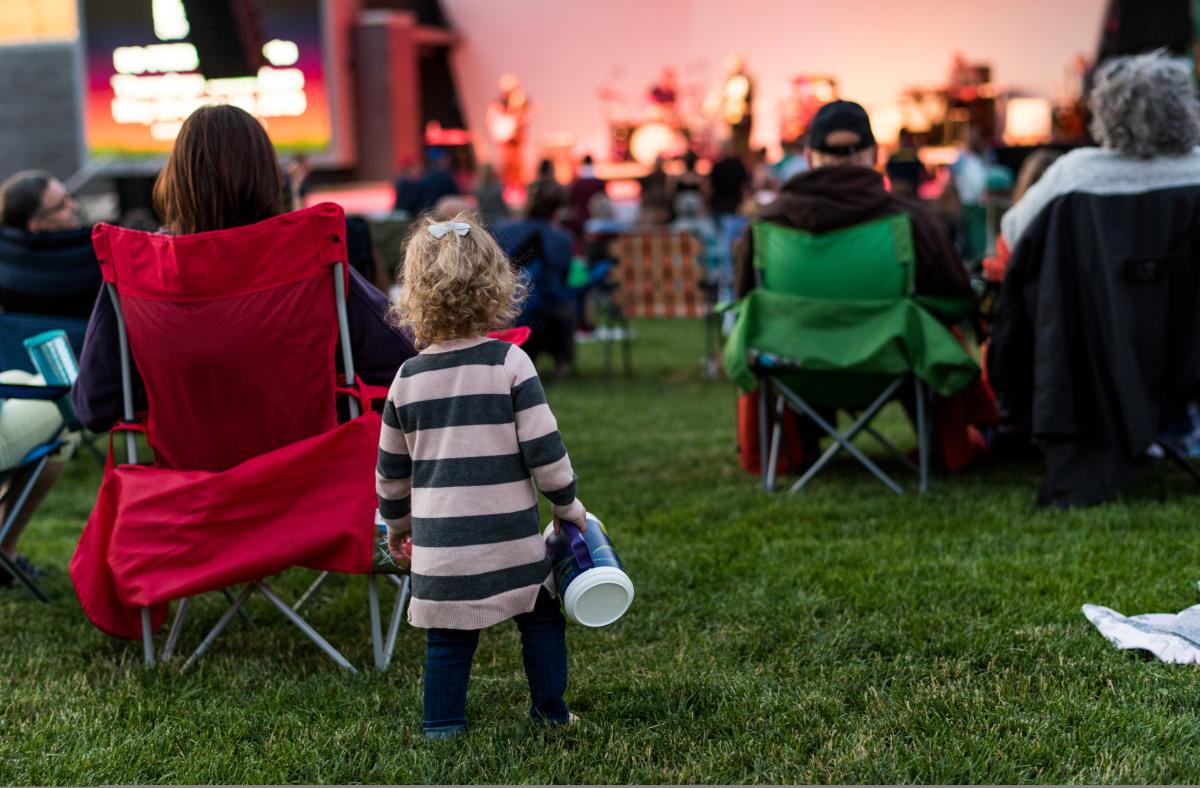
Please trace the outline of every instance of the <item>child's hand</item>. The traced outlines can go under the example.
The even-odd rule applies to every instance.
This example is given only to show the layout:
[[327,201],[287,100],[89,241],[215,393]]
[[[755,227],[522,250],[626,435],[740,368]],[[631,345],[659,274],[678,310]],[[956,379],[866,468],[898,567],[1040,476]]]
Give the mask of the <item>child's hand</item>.
[[411,555],[412,551],[411,536],[411,532],[403,533],[388,531],[387,542],[389,553],[399,568],[405,569],[409,569],[411,564]]
[[554,534],[562,534],[562,525],[565,523],[570,523],[576,526],[581,533],[587,531],[586,512],[585,510],[577,520],[568,520],[555,516],[553,522]]

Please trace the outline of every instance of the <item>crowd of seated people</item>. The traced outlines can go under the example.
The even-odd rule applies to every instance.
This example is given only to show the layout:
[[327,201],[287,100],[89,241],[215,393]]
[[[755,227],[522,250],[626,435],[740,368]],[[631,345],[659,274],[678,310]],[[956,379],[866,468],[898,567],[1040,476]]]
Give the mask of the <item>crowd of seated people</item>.
[[[980,238],[968,219],[981,217],[993,195],[1012,193],[993,255],[983,260],[983,278],[1002,286],[990,322],[976,323],[985,355],[985,376],[971,394],[981,420],[972,426],[968,460],[986,453],[999,435],[1041,450],[1048,468],[1038,502],[1063,506],[1105,501],[1125,488],[1148,456],[1171,451],[1172,435],[1200,430],[1187,419],[1200,377],[1194,346],[1200,339],[1194,300],[1200,234],[1194,221],[1200,207],[1200,105],[1187,68],[1162,53],[1115,59],[1099,70],[1089,100],[1095,146],[1069,151],[1042,149],[1028,155],[1015,180],[992,164],[976,136],[963,145],[955,165],[930,174],[916,157],[912,135],[905,134],[887,169],[890,184],[876,171],[877,156],[866,112],[846,101],[825,106],[812,121],[805,153],[807,169],[785,179],[775,196],[741,209],[755,218],[820,233],[898,211],[911,217],[916,255],[916,294],[975,301],[964,260],[979,261]],[[719,180],[746,188],[741,168],[726,157],[713,166],[711,210],[718,215],[733,207],[735,189],[722,189]],[[739,296],[754,286],[753,243],[748,233],[738,254],[736,290]],[[923,201],[929,179],[944,185],[941,198]]]
[[[1073,426],[1098,438],[1083,450],[1051,429],[1113,375],[1141,376],[1149,359],[1112,359],[1096,366],[1099,379],[1077,379],[1078,364],[1060,357],[1058,377],[1044,381],[1049,347],[1070,348],[1067,338],[1111,332],[1066,299],[1081,286],[1059,284],[1063,301],[1051,321],[1032,300],[1051,291],[1041,272],[1080,263],[1056,252],[1053,239],[1079,238],[1085,224],[1103,246],[1128,255],[1119,277],[1141,298],[1173,296],[1161,286],[1175,270],[1155,260],[1189,259],[1192,241],[1184,221],[1200,208],[1200,113],[1189,77],[1164,55],[1124,59],[1100,73],[1091,100],[1097,146],[1073,151],[1038,150],[1020,167],[995,254],[984,261],[984,276],[1002,288],[986,358],[987,386],[996,393],[1001,414],[1060,460],[1042,492],[1043,502],[1088,503],[1109,497],[1127,484],[1135,460],[1117,452],[1120,403],[1105,403],[1099,420]],[[726,254],[734,298],[755,287],[752,237],[746,232],[731,259],[722,222],[753,218],[820,234],[900,212],[910,217],[915,250],[917,295],[975,300],[963,259],[934,204],[920,198],[932,174],[920,163],[912,136],[905,132],[883,175],[870,119],[858,104],[842,100],[821,108],[802,147],[793,145],[772,169],[762,160],[747,162],[728,144],[705,173],[695,153],[687,153],[677,176],[660,159],[643,179],[637,220],[621,219],[590,156],[583,159],[575,181],[562,186],[547,162],[528,186],[524,205],[514,212],[493,167],[485,164],[469,189],[451,170],[451,157],[435,148],[396,179],[396,209],[447,218],[473,207],[526,278],[530,294],[518,323],[531,327],[530,357],[547,356],[558,374],[567,374],[574,360],[575,331],[588,323],[579,290],[570,285],[574,257],[595,272],[613,267],[613,241],[632,228],[650,228],[691,233],[702,241],[715,268]],[[0,310],[90,318],[72,402],[83,424],[106,431],[122,416],[116,321],[78,205],[63,183],[47,173],[28,171],[0,183]],[[189,118],[155,187],[156,230],[187,234],[250,224],[297,206],[307,187],[303,161],[284,173],[260,123],[234,107],[206,107]],[[357,372],[368,382],[385,386],[415,349],[403,332],[385,319],[387,299],[373,279],[354,270],[349,287],[350,332]],[[53,404],[29,402],[0,407],[0,467],[14,463],[37,441],[64,426]],[[1189,360],[1153,351],[1159,383],[1149,381],[1155,420],[1142,432],[1155,438],[1187,406],[1200,373]],[[978,199],[981,150],[968,149],[948,192],[959,201]],[[0,548],[16,559],[16,541],[29,516],[60,474],[64,455],[51,464],[23,517]],[[1192,338],[1191,323],[1166,327],[1171,349]],[[1094,468],[1106,464],[1092,485],[1061,467]],[[1109,221],[1092,227],[1087,205],[1101,205]],[[0,371],[0,382],[38,382],[36,376]],[[975,456],[969,450],[948,466],[961,468]],[[1161,248],[1154,235],[1176,245]],[[0,586],[13,582],[0,571]]]
[[732,296],[732,258],[729,253],[730,232],[720,222],[736,219],[730,226],[739,232],[743,225],[738,217],[752,191],[751,173],[731,145],[725,145],[724,154],[709,173],[700,174],[700,158],[691,150],[682,157],[682,172],[668,175],[665,162],[660,158],[640,180],[637,211],[618,210],[591,154],[582,156],[573,179],[561,184],[550,160],[540,160],[533,179],[526,185],[523,204],[514,209],[515,192],[507,194],[491,164],[481,164],[469,189],[467,173],[452,171],[452,156],[433,148],[423,156],[424,166],[412,158],[395,181],[394,209],[415,218],[425,215],[446,219],[472,208],[495,234],[525,273],[531,297],[518,322],[533,331],[527,347],[533,356],[547,356],[560,376],[572,368],[576,337],[590,334],[595,312],[590,296],[597,289],[615,287],[605,276],[616,264],[614,240],[622,233],[632,231],[667,231],[692,233],[703,245],[703,258],[717,279],[717,269],[725,269],[723,297]]

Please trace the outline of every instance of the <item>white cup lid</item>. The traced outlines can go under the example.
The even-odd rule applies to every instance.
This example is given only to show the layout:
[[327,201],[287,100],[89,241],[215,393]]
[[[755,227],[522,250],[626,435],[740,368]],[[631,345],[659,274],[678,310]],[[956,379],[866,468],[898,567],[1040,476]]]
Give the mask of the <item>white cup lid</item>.
[[573,580],[567,588],[563,602],[568,615],[578,623],[590,627],[602,627],[617,621],[630,608],[634,595],[633,584],[625,573],[614,567],[596,567],[583,573]]

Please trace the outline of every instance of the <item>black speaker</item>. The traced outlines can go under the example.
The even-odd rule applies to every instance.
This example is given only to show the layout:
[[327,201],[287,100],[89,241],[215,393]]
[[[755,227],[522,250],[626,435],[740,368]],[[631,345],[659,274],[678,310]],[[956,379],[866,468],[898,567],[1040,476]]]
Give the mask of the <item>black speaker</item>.
[[420,88],[423,122],[437,121],[443,128],[454,129],[466,128],[452,73],[449,47],[435,47],[422,51],[419,64]]
[[200,72],[210,79],[253,76],[266,62],[262,53],[263,38],[258,10],[254,0],[183,0],[190,28],[188,39],[197,49]]

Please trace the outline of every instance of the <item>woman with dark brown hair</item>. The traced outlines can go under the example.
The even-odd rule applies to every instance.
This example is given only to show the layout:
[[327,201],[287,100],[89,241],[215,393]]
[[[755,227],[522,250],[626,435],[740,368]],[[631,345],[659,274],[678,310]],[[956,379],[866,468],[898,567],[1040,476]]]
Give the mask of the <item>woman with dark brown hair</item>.
[[[203,106],[186,119],[154,188],[154,204],[162,219],[164,233],[189,234],[234,228],[266,220],[284,212],[284,181],[275,151],[259,120],[232,105]],[[95,431],[107,430],[121,417],[122,407],[118,333],[113,307],[106,290],[102,287],[91,316],[80,360],[80,371],[72,395],[77,414],[84,424]],[[417,354],[407,336],[387,321],[387,298],[351,267],[347,301],[349,331],[356,374],[369,384],[389,386],[403,360]],[[147,407],[136,368],[133,381],[139,394],[138,410]]]
[[273,146],[259,121],[247,112],[229,105],[216,105],[199,108],[185,121],[164,167],[154,186],[153,195],[155,207],[163,221],[164,229],[173,234],[189,234],[242,226],[270,218],[283,212],[284,179]]

